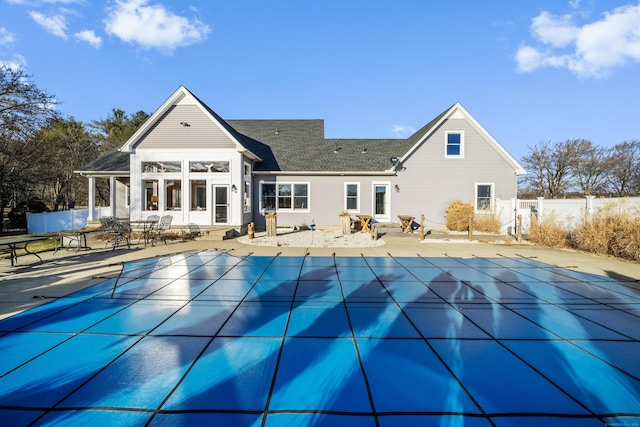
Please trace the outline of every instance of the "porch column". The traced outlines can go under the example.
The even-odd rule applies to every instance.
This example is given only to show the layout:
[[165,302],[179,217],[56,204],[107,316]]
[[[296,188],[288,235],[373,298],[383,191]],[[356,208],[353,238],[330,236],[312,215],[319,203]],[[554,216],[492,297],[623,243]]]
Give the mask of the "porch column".
[[89,222],[94,220],[95,208],[95,178],[92,176],[88,176],[88,220]]
[[116,203],[117,199],[116,178],[115,176],[110,176],[109,180],[110,188],[110,212],[111,216],[117,217],[117,208]]

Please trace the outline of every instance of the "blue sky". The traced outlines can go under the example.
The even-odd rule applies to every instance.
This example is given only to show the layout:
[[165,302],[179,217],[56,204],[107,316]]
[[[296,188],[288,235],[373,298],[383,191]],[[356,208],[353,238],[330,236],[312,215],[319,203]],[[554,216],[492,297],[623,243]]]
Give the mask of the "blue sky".
[[24,66],[38,86],[57,96],[61,113],[85,122],[107,118],[113,108],[151,113],[183,84],[225,119],[325,119],[325,135],[330,138],[381,138],[406,137],[458,101],[518,160],[527,153],[526,147],[544,140],[557,141],[584,137],[603,147],[640,137],[640,0],[527,0],[492,2],[472,0],[365,0],[326,0],[320,1],[282,0],[105,0],[0,0],[0,61],[11,66]]

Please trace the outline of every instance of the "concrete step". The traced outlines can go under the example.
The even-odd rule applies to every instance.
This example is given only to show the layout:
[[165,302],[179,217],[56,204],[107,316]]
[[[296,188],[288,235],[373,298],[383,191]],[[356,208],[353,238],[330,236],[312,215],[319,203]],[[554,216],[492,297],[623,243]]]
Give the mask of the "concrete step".
[[233,228],[229,228],[211,227],[212,228],[205,227],[201,227],[201,231],[202,235],[198,238],[202,240],[217,241],[221,241],[234,238],[235,234],[235,230]]

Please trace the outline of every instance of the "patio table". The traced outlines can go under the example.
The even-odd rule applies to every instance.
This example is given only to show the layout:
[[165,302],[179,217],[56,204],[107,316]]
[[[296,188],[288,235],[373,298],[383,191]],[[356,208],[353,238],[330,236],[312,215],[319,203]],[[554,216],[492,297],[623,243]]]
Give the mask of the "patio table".
[[398,219],[399,218],[401,222],[401,226],[403,233],[413,233],[413,231],[412,224],[415,218],[415,217],[407,215],[398,215]]
[[[11,265],[13,266],[17,265],[17,249],[24,249],[27,254],[34,255],[40,260],[40,263],[42,263],[42,258],[36,253],[32,252],[28,249],[28,245],[33,242],[37,241],[41,241],[50,239],[51,237],[37,236],[35,237],[21,237],[4,239],[0,239],[0,247],[6,247],[9,249],[5,251],[10,253]],[[21,248],[20,245],[24,245]]]
[[372,217],[371,215],[356,215],[356,216],[360,221],[361,227],[361,231],[364,232],[370,232],[370,224]]
[[[67,249],[75,249],[77,253],[82,249],[92,249],[87,244],[86,235],[100,230],[66,230],[59,233],[60,240],[59,241],[59,246],[57,243],[55,249],[54,254],[58,252],[59,249],[65,247],[64,242],[65,238],[69,240],[69,244]],[[73,242],[77,242],[77,245],[72,245]]]

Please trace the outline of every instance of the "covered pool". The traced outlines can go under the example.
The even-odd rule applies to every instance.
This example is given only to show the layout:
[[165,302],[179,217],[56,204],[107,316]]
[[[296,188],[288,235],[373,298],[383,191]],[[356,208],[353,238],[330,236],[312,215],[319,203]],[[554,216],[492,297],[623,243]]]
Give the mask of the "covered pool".
[[638,282],[580,273],[525,258],[317,257],[252,256],[238,257],[215,251],[178,255],[126,264],[120,276],[0,321],[0,425],[141,425],[164,426],[195,425],[273,426],[569,426],[640,425],[640,293]]

